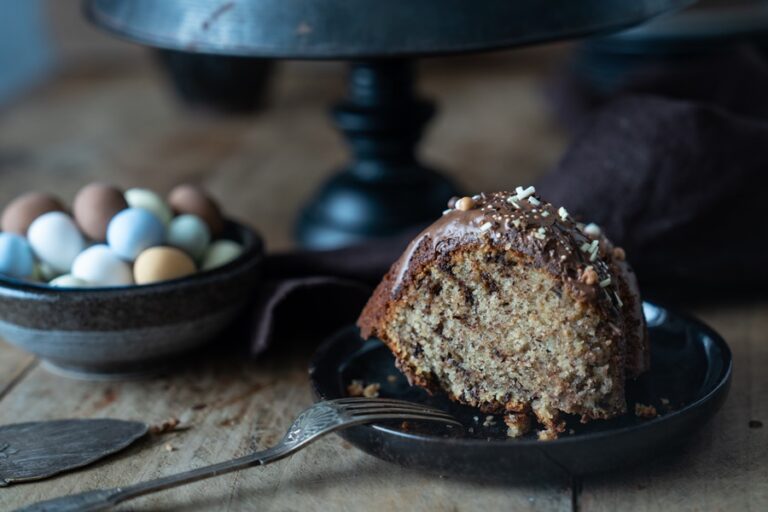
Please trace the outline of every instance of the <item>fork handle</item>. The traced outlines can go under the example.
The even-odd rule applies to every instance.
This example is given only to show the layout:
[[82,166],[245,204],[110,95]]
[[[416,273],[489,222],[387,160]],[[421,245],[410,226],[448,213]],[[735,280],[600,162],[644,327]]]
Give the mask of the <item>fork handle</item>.
[[90,491],[39,502],[17,510],[17,512],[92,512],[108,510],[118,504],[141,496],[209,478],[218,476],[246,468],[268,464],[289,455],[293,450],[271,448],[266,450],[228,461],[128,486]]

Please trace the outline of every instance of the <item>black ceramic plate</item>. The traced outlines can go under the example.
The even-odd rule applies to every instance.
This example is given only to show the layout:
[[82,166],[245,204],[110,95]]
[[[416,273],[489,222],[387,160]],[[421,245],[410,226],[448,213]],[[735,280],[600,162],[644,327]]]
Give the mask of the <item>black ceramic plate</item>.
[[[629,413],[619,418],[582,425],[575,419],[569,419],[568,428],[572,430],[553,441],[538,441],[534,434],[518,439],[508,438],[501,416],[496,416],[487,424],[485,415],[475,409],[450,402],[445,396],[430,396],[419,388],[411,387],[395,367],[392,355],[382,343],[376,340],[363,341],[355,327],[346,328],[324,343],[317,351],[310,366],[310,377],[317,400],[345,397],[348,384],[355,379],[381,384],[381,396],[430,404],[450,412],[463,423],[465,429],[447,427],[433,423],[408,424],[404,430],[402,423],[376,424],[351,428],[341,433],[342,437],[361,449],[380,458],[403,465],[445,473],[495,476],[526,477],[586,474],[631,466],[684,444],[721,406],[727,396],[732,370],[731,353],[725,341],[711,329],[697,320],[645,302],[644,308],[651,339],[651,370],[636,381],[628,384],[627,393]],[[661,415],[653,419],[638,418],[633,414],[635,402],[655,406]]]

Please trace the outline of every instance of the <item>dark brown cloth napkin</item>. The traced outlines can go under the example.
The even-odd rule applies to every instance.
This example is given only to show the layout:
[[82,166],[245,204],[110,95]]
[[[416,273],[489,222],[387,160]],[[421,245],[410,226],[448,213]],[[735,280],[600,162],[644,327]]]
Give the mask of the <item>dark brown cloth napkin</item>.
[[612,96],[602,97],[571,80],[569,101],[558,105],[571,126],[580,126],[559,166],[536,184],[542,195],[555,204],[563,204],[575,216],[598,223],[615,243],[624,247],[645,289],[664,294],[687,287],[710,296],[758,290],[768,285],[768,224],[760,220],[765,193],[768,188],[768,61],[764,54],[748,46],[729,48],[718,53],[671,66],[653,66],[639,72]]
[[[738,48],[705,60],[698,60],[687,65],[650,70],[611,97],[590,100],[595,110],[582,109],[581,127],[559,165],[536,184],[538,191],[551,203],[564,205],[575,218],[598,223],[615,243],[624,247],[645,291],[667,292],[685,289],[712,296],[768,287],[768,225],[764,211],[768,198],[768,61],[750,48]],[[418,230],[397,237],[334,251],[303,251],[269,256],[266,267],[267,285],[261,292],[253,317],[252,353],[259,353],[267,347],[271,339],[300,322],[311,322],[319,338],[343,324],[353,322],[371,290]]]

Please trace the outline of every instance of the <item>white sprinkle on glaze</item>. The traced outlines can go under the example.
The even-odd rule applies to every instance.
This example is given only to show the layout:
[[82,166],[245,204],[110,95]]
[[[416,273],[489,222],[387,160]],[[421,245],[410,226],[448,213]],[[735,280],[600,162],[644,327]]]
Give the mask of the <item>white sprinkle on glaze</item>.
[[537,206],[541,204],[541,202],[534,196],[530,196],[529,198],[528,196],[528,201],[532,204]]
[[524,189],[522,187],[518,187],[516,188],[517,198],[518,200],[522,200],[527,198],[531,196],[536,192],[535,187],[531,186],[528,187]]
[[583,252],[590,252],[591,248],[591,244],[587,242],[585,242],[580,246],[580,250]]
[[519,219],[513,219],[512,222],[515,227],[518,228],[520,227],[521,223]]
[[475,201],[479,201],[482,197],[482,196],[478,194],[478,195],[471,196],[473,197],[471,198]]
[[511,196],[507,198],[507,202],[514,206],[516,209],[520,209],[520,207],[518,203],[516,201],[516,197],[512,196]]
[[564,207],[560,207],[558,210],[558,213],[561,218],[563,221],[567,220],[567,219],[569,215],[567,211]]
[[623,307],[623,303],[620,298],[618,294],[616,292],[614,295],[616,299],[617,303],[619,307]]
[[584,228],[584,232],[589,235],[595,236],[599,236],[601,234],[601,230],[599,226],[597,224],[593,223],[588,223]]
[[548,211],[544,210],[544,212],[543,210],[541,216],[545,218],[549,216],[550,215]]
[[611,283],[611,278],[609,277],[599,282],[600,287],[602,287],[604,288],[610,285]]
[[485,232],[491,229],[492,225],[492,223],[490,222],[486,222],[479,228],[481,232]]

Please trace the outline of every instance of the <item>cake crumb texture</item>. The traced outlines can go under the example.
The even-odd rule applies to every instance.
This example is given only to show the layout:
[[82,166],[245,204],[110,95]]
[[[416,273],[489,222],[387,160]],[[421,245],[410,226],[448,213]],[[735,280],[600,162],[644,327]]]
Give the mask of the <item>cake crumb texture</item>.
[[646,331],[635,281],[622,251],[617,251],[595,225],[585,226],[572,220],[564,208],[556,208],[536,196],[534,187],[518,188],[516,192],[501,192],[453,201],[462,208],[447,209],[442,218],[416,238],[377,288],[358,321],[363,337],[378,336],[394,353],[398,367],[414,385],[445,392],[452,400],[475,407],[487,414],[504,413],[510,435],[515,438],[531,429],[522,418],[532,414],[542,426],[539,439],[554,439],[566,429],[562,414],[578,415],[583,422],[614,417],[625,412],[624,381],[641,374],[648,366]]

